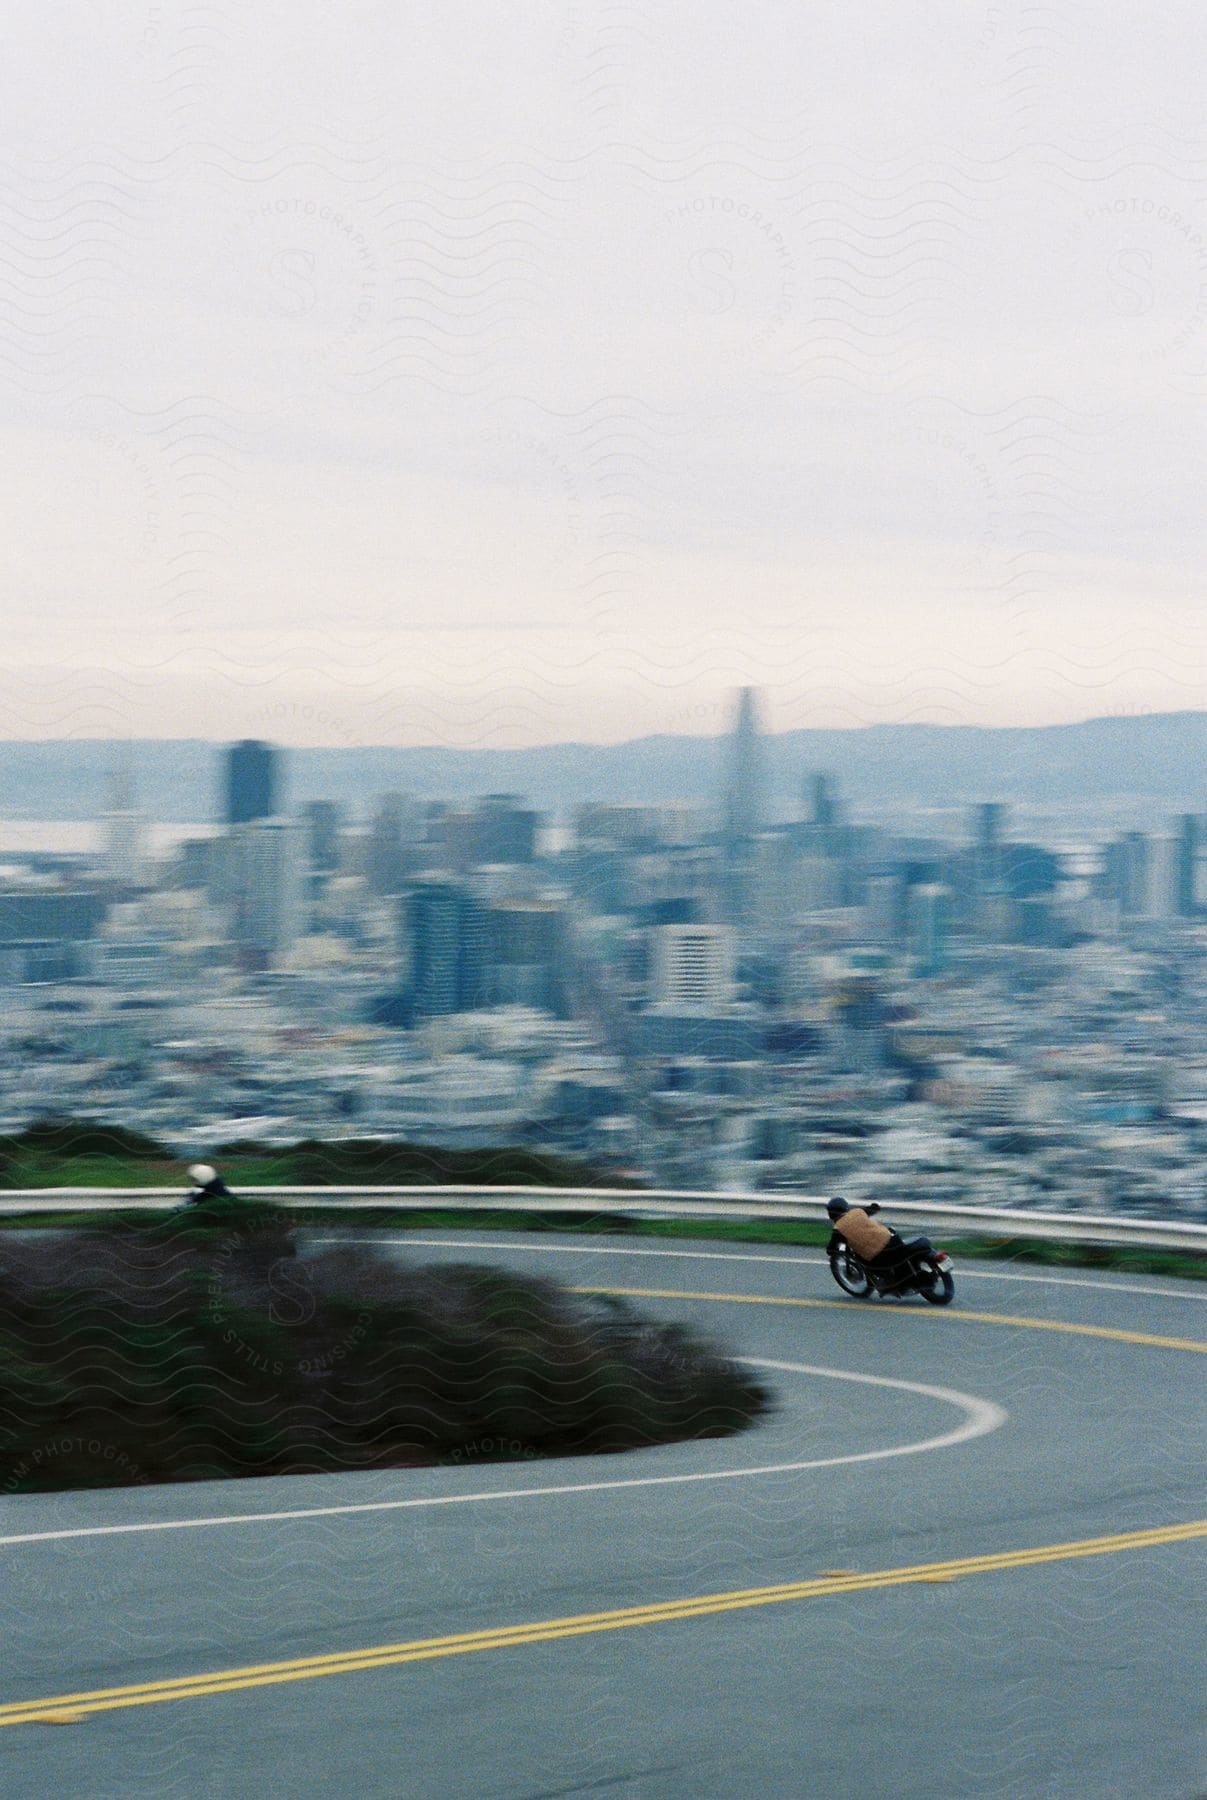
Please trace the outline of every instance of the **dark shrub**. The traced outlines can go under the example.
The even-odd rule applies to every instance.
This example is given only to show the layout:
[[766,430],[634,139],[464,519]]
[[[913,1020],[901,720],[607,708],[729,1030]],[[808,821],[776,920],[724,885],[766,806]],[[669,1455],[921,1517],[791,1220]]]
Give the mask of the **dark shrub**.
[[347,1245],[301,1255],[285,1215],[268,1205],[224,1198],[108,1232],[0,1241],[0,1492],[81,1486],[622,1450],[656,1442],[734,1432],[750,1424],[770,1402],[752,1376],[684,1328],[643,1320],[619,1302],[573,1296],[551,1283],[480,1266],[412,1267],[367,1247]]

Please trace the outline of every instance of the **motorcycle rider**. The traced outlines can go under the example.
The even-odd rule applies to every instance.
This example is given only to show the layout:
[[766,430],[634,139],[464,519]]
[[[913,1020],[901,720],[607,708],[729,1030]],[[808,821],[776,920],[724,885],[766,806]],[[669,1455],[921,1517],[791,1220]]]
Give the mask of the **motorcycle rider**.
[[188,1176],[193,1185],[186,1199],[186,1205],[195,1205],[214,1197],[233,1197],[218,1173],[211,1165],[195,1164],[189,1167]]
[[833,1256],[846,1242],[865,1265],[874,1265],[877,1272],[890,1271],[913,1253],[933,1254],[933,1246],[925,1236],[905,1242],[896,1231],[875,1221],[873,1215],[881,1210],[877,1202],[864,1208],[852,1207],[842,1197],[834,1197],[827,1203],[827,1212],[833,1226],[826,1256]]

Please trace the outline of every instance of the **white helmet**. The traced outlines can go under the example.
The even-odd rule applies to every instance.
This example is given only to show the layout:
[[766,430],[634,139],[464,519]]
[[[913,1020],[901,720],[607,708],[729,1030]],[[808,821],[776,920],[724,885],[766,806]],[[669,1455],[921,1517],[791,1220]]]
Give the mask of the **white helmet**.
[[217,1171],[209,1165],[197,1164],[189,1167],[188,1172],[189,1177],[196,1187],[203,1188],[217,1180]]

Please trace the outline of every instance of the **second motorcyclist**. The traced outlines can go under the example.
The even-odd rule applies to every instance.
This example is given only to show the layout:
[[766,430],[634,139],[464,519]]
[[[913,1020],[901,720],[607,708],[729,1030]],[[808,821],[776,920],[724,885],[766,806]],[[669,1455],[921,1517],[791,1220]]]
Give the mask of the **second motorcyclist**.
[[192,1186],[186,1198],[185,1205],[195,1206],[214,1198],[234,1198],[217,1172],[211,1165],[195,1164],[189,1167],[188,1174]]

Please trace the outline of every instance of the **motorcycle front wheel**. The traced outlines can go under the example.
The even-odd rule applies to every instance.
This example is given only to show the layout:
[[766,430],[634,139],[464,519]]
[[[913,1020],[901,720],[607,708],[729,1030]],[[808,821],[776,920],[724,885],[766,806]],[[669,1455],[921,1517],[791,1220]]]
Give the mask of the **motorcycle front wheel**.
[[848,1255],[840,1253],[830,1257],[830,1267],[834,1279],[845,1292],[853,1297],[862,1298],[867,1297],[872,1289],[872,1283],[865,1269],[854,1259]]
[[925,1276],[919,1281],[919,1290],[927,1301],[936,1305],[946,1305],[954,1298],[954,1282],[952,1274],[940,1266],[927,1271],[930,1277],[928,1281]]

